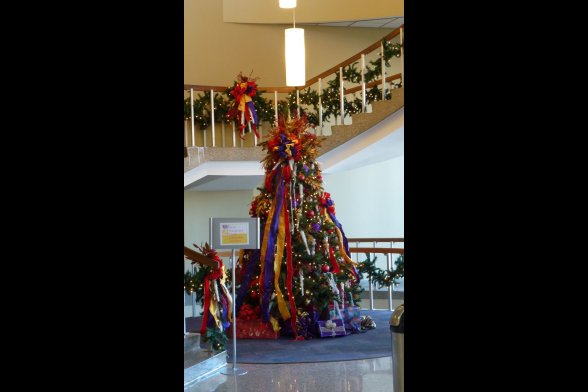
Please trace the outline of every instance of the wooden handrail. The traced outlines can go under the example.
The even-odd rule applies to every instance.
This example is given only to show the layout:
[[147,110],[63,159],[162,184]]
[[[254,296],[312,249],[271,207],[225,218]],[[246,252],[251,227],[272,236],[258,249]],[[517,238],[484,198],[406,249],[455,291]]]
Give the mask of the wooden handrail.
[[349,251],[352,253],[381,253],[386,254],[390,253],[395,254],[404,254],[404,249],[400,248],[381,248],[359,247],[349,247]]
[[216,92],[223,92],[232,87],[224,86],[214,86],[198,85],[184,84],[184,89],[189,91],[192,87],[195,91],[208,91],[213,90]]
[[390,40],[396,36],[400,34],[400,28],[404,28],[404,24],[387,35],[377,42],[373,44],[344,61],[334,66],[328,70],[308,80],[303,88],[309,87],[311,85],[317,82],[319,78],[323,78],[329,75],[338,71],[340,67],[345,67],[361,59],[361,54],[367,54],[371,52],[379,47],[382,40]]
[[[380,47],[381,40],[390,40],[400,34],[400,29],[405,27],[402,25],[397,28],[375,43],[371,45],[349,58],[316,76],[306,81],[305,85],[297,88],[295,87],[258,87],[258,91],[276,91],[280,93],[289,93],[293,91],[305,89],[315,83],[317,83],[319,78],[324,78],[338,71],[340,67],[345,67],[359,60],[362,54],[367,54]],[[197,85],[184,84],[184,89],[188,90],[192,88],[197,91],[206,91],[213,90],[219,92],[223,92],[229,87]],[[393,75],[394,77],[401,74]],[[394,79],[400,78],[398,77],[392,78]]]
[[184,247],[184,254],[186,258],[196,263],[203,265],[208,266],[214,269],[218,269],[220,264],[216,261],[211,259],[204,255],[185,246]]
[[[360,85],[349,89],[345,89],[344,92],[345,95],[356,92],[361,90],[362,86]],[[386,77],[386,82],[389,82],[393,80],[400,79],[401,79],[402,73],[398,73],[393,75]],[[381,85],[381,80],[376,80],[366,84],[366,90],[373,87],[377,85]]]
[[404,242],[404,238],[347,238],[348,242],[348,243],[355,242]]
[[[212,90],[216,92],[223,92],[227,90],[232,88],[232,86],[212,86],[200,85],[184,84],[184,90],[189,90],[192,88],[196,91],[208,91]],[[295,87],[262,87],[258,86],[257,89],[259,91],[263,91],[272,92],[276,91],[279,93],[289,93],[293,91],[297,91]]]

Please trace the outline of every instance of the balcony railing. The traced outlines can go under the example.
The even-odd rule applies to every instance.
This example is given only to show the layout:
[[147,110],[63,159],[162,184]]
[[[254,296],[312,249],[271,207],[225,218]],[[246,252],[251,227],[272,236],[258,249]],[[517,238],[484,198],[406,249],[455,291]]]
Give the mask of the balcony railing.
[[[352,114],[370,112],[370,105],[373,101],[390,99],[394,88],[404,87],[403,52],[404,26],[400,26],[377,42],[337,65],[310,79],[301,87],[258,87],[258,96],[263,107],[257,109],[260,119],[259,136],[263,139],[263,126],[271,127],[281,113],[290,116],[299,115],[304,112],[314,126],[314,131],[317,135],[330,136],[332,125],[350,124]],[[258,138],[251,132],[240,138],[238,134],[238,126],[235,121],[227,120],[224,115],[227,109],[229,92],[232,87],[184,84],[185,114],[184,143],[186,147],[249,147],[258,145]],[[216,126],[220,122],[220,130]]]
[[[395,256],[404,255],[404,238],[348,238],[349,247],[350,253],[356,253],[356,261],[360,262],[360,254],[384,254],[386,257],[386,265],[381,269],[389,271],[393,271],[393,263],[395,260]],[[368,279],[368,283],[370,306],[370,310],[375,310],[374,301],[374,282],[370,279]],[[388,310],[393,310],[393,284],[390,284],[387,289],[388,293]],[[355,244],[355,247],[350,245]]]

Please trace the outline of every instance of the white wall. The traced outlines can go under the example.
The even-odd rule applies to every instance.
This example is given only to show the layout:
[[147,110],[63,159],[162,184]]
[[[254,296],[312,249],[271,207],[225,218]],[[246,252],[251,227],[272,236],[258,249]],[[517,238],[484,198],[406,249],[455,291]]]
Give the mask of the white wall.
[[404,155],[390,160],[352,170],[328,174],[323,173],[325,191],[330,193],[335,205],[337,218],[340,222],[347,237],[404,237]]
[[[249,205],[253,199],[253,190],[245,190],[243,191],[224,191],[212,192],[184,191],[184,245],[194,249],[193,244],[201,245],[205,242],[209,242],[209,217],[248,217]],[[186,297],[184,312],[186,317],[198,316],[202,309],[198,303],[192,313],[192,301],[191,297]],[[192,269],[190,261],[184,261],[185,270],[187,271]]]
[[184,192],[184,244],[193,249],[193,243],[200,245],[209,241],[209,217],[249,217],[249,208],[254,195],[253,190],[242,190],[240,191],[213,191],[209,192],[187,191]]

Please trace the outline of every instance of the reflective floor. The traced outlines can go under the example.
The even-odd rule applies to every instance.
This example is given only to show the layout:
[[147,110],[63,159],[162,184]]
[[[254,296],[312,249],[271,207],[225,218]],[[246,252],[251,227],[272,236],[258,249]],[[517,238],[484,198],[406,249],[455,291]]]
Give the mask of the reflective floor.
[[[218,374],[196,384],[184,391],[190,392],[210,392],[214,391],[247,392],[251,391],[272,392],[352,392],[360,391],[379,392],[389,392],[393,390],[392,379],[392,356],[381,358],[351,361],[284,364],[237,364],[238,369],[246,370],[247,374],[239,376]],[[233,368],[230,362],[227,367]]]

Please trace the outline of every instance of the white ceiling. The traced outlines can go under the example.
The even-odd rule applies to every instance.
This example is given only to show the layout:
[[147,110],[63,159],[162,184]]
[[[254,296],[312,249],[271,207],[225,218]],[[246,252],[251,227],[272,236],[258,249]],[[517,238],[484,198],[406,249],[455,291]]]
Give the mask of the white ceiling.
[[360,27],[383,28],[395,28],[399,27],[404,24],[404,17],[394,17],[390,18],[377,19],[365,20],[356,20],[340,22],[320,23],[299,23],[300,25],[317,26],[349,27]]

